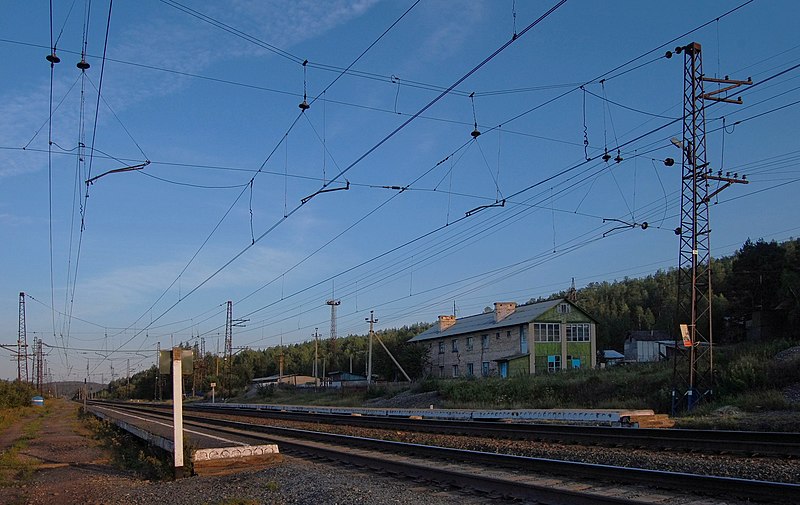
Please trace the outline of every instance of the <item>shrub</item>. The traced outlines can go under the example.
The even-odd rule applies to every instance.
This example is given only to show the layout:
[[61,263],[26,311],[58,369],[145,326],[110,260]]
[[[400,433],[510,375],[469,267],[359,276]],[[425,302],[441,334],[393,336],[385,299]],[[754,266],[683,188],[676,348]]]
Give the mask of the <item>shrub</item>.
[[32,397],[38,394],[36,390],[29,384],[16,381],[13,382],[0,380],[0,408],[12,408],[30,406]]

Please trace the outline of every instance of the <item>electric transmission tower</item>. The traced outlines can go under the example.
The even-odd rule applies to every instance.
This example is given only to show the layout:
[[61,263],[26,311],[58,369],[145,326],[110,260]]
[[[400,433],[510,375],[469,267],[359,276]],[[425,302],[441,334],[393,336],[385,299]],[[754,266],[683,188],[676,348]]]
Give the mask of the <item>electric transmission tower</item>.
[[245,327],[244,323],[248,321],[244,319],[233,319],[232,301],[227,301],[227,313],[225,331],[224,367],[224,373],[225,379],[223,385],[223,392],[226,388],[229,394],[232,392],[232,377],[233,355],[232,335],[233,327]]
[[28,365],[27,339],[26,328],[25,303],[25,293],[20,291],[19,298],[19,329],[17,347],[18,381],[22,381],[29,382]]
[[41,338],[34,338],[34,372],[33,372],[35,383],[35,387],[40,394],[43,393],[44,380],[43,365],[43,343]]
[[[676,345],[674,367],[673,411],[682,408],[684,391],[686,398],[686,407],[689,411],[700,401],[712,397],[714,388],[711,267],[709,201],[722,190],[735,183],[748,183],[745,176],[740,177],[736,174],[712,172],[707,159],[705,117],[706,101],[724,102],[742,104],[741,99],[732,99],[720,95],[740,86],[752,84],[752,80],[742,81],[706,77],[703,73],[701,45],[697,42],[676,49],[676,53],[684,52],[684,101],[682,142],[672,141],[682,150],[682,173],[681,226],[675,231],[680,237],[680,247],[678,277],[678,320],[683,338],[683,347]],[[704,82],[729,85],[708,93],[704,91]],[[719,183],[715,189],[709,188],[712,181]],[[674,161],[667,159],[665,163],[670,166]]]
[[330,299],[325,302],[331,307],[330,337],[330,355],[332,363],[336,360],[336,350],[337,328],[337,307],[341,304],[341,300],[337,299]]

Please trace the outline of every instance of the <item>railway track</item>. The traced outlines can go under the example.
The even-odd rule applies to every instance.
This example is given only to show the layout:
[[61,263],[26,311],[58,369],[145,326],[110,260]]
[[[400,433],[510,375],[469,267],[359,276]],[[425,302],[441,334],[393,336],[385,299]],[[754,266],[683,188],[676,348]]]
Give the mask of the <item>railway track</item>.
[[221,406],[216,407],[204,406],[200,407],[188,406],[183,408],[198,412],[216,412],[234,415],[363,427],[393,430],[415,431],[427,433],[454,434],[515,440],[544,441],[572,444],[592,445],[678,451],[794,457],[800,457],[800,433],[766,432],[645,428],[629,428],[551,424],[544,424],[416,419],[325,414],[310,414],[269,410],[258,410],[256,406],[252,408],[233,408]]
[[[190,414],[185,416],[185,423],[197,426],[214,426],[218,431],[252,438],[255,434],[280,445],[281,452],[301,456],[327,459],[411,478],[471,490],[489,495],[554,504],[569,503],[592,503],[637,504],[659,501],[678,504],[696,503],[702,497],[705,503],[745,503],[752,500],[774,503],[795,503],[800,493],[800,485],[639,469],[473,451],[365,438],[249,423]],[[171,414],[161,409],[117,405],[113,408],[134,408],[139,411],[166,417]]]

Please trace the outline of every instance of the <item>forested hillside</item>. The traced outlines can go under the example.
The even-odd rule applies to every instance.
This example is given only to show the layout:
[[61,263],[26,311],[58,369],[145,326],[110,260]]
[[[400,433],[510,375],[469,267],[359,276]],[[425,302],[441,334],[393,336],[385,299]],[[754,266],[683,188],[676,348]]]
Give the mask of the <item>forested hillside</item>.
[[[718,342],[731,342],[744,339],[745,323],[756,310],[777,310],[786,322],[782,331],[794,331],[800,321],[800,306],[797,301],[800,290],[800,239],[783,242],[748,241],[732,256],[714,260],[712,264],[713,310],[715,338]],[[610,282],[592,283],[578,291],[578,304],[598,320],[598,348],[611,348],[621,350],[626,332],[630,330],[664,330],[673,333],[677,329],[676,314],[677,272],[671,269],[640,278]],[[769,337],[796,336],[789,334],[776,334]]]
[[[753,312],[764,309],[778,312],[784,323],[780,330],[766,339],[798,338],[800,278],[800,239],[781,243],[749,240],[732,256],[713,261],[713,290],[715,342],[735,342],[745,338],[745,324]],[[626,333],[631,330],[656,330],[675,331],[677,278],[675,270],[657,272],[646,277],[609,282],[591,283],[578,291],[578,304],[597,320],[598,349],[622,349]],[[281,353],[284,361],[283,374],[312,375],[314,356],[314,342],[310,341],[259,350],[243,350],[234,356],[230,384],[226,384],[225,365],[221,358],[209,353],[195,361],[196,374],[186,379],[186,390],[194,393],[209,392],[211,382],[217,382],[218,394],[228,396],[230,387],[239,392],[254,378],[278,374]],[[333,342],[327,339],[319,341],[319,372],[348,371],[352,368],[354,373],[366,374],[367,335],[350,335]],[[428,328],[429,323],[421,323],[396,329],[387,329],[376,333],[413,380],[421,377],[427,348],[407,343],[408,339]],[[129,385],[125,379],[119,379],[109,386],[110,395],[116,397],[153,398],[157,393],[157,371],[155,367],[132,376]],[[373,373],[385,380],[402,380],[402,375],[376,339],[373,346]],[[163,387],[161,397],[169,398],[169,387]],[[565,296],[561,293],[552,296]]]

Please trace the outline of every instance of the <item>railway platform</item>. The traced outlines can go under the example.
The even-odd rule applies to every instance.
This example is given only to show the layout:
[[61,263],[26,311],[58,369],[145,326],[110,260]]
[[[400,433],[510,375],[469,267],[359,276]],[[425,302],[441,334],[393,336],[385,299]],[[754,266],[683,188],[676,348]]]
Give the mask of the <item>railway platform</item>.
[[672,425],[665,415],[655,414],[653,410],[645,409],[635,410],[613,409],[491,409],[485,410],[463,409],[420,409],[314,406],[231,403],[200,403],[195,405],[203,407],[223,409],[227,408],[324,414],[389,417],[467,421],[503,421],[526,422],[547,422],[577,424],[586,424],[621,427],[667,427]]
[[[255,470],[265,468],[280,463],[282,457],[276,444],[259,444],[253,445],[231,437],[225,437],[205,432],[201,430],[184,426],[185,446],[192,445],[191,457],[193,472],[198,475],[220,475],[232,473],[242,470]],[[145,416],[144,414],[96,404],[87,406],[88,412],[103,420],[111,423],[152,445],[160,448],[170,453],[174,452],[172,418],[159,419]]]

